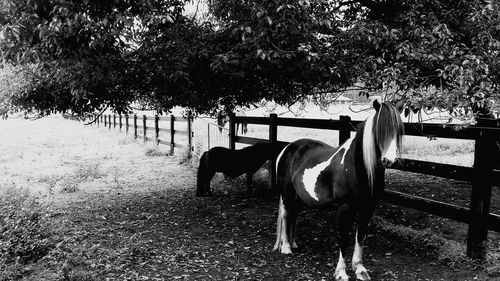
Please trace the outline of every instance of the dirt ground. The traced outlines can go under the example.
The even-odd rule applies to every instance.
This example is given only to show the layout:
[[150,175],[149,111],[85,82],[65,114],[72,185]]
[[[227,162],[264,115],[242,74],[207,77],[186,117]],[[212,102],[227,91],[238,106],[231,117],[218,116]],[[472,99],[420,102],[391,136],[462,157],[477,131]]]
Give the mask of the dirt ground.
[[[257,181],[257,194],[247,199],[243,179],[227,180],[217,175],[213,182],[214,197],[195,197],[196,167],[180,164],[181,157],[171,157],[115,131],[92,127],[85,127],[73,121],[56,118],[34,124],[23,120],[1,122],[3,132],[21,127],[16,142],[0,134],[0,146],[6,151],[0,159],[0,185],[13,184],[18,187],[29,186],[45,208],[55,245],[50,254],[34,263],[26,265],[18,280],[332,280],[337,257],[334,213],[328,210],[309,210],[300,215],[298,225],[298,250],[291,256],[270,252],[274,243],[278,198],[265,195],[265,183]],[[500,280],[498,276],[488,275],[481,264],[451,263],[438,258],[439,254],[429,244],[410,239],[400,232],[389,230],[385,223],[410,226],[417,230],[427,230],[461,245],[465,241],[466,225],[453,223],[417,212],[385,204],[378,211],[366,243],[364,262],[373,280]],[[407,178],[397,172],[389,172],[387,185],[396,189],[430,188],[434,197],[466,203],[468,194],[459,183],[411,175]],[[81,165],[96,167],[93,176],[79,182],[71,192],[64,188],[70,186],[66,180],[72,177]],[[494,195],[492,206],[500,207],[498,196]],[[498,242],[497,235],[490,235],[493,248]],[[447,190],[454,190],[451,197]]]

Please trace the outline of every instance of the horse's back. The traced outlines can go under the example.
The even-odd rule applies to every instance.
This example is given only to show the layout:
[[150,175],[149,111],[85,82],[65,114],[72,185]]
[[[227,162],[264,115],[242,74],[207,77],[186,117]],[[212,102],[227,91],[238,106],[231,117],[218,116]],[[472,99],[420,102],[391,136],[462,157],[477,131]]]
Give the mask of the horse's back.
[[311,139],[301,139],[291,143],[287,145],[280,158],[277,162],[282,162],[282,165],[286,165],[286,163],[294,165],[298,165],[309,159],[313,161],[317,160],[320,161],[324,158],[328,158],[327,156],[334,153],[335,149],[332,147],[320,141],[315,140]]

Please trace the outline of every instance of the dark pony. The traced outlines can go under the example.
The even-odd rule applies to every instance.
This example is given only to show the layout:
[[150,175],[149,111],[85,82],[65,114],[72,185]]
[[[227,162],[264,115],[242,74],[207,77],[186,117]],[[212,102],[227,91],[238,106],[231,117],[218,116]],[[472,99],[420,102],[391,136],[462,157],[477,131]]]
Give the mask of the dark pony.
[[[229,118],[228,114],[227,114],[222,111],[220,111],[217,115],[217,122],[220,133],[222,133],[222,128],[227,124],[225,123],[229,122]],[[241,133],[245,135],[248,132],[247,123],[241,123]],[[235,115],[237,116],[241,116],[245,117],[247,115],[243,112],[236,112]],[[236,133],[238,132],[239,126],[240,123],[237,123],[236,126]]]
[[403,105],[400,101],[396,106],[386,102],[380,103],[375,100],[373,104],[375,111],[365,122],[361,123],[354,138],[349,139],[338,148],[334,148],[324,143],[309,139],[302,139],[291,143],[279,154],[277,162],[277,185],[280,190],[280,196],[276,243],[273,250],[279,250],[285,254],[291,253],[293,248],[297,247],[295,236],[296,221],[300,211],[306,207],[337,206],[339,233],[339,258],[335,272],[335,280],[348,280],[344,258],[347,253],[349,239],[354,223],[357,223],[354,252],[352,260],[352,267],[358,280],[370,280],[368,273],[362,262],[362,246],[366,236],[367,227],[376,206],[384,191],[384,177],[385,167],[396,161],[400,150],[404,128],[400,115],[400,111]]
[[202,154],[197,174],[197,196],[212,195],[210,183],[216,172],[222,172],[223,174],[233,178],[246,174],[247,178],[247,194],[250,195],[252,191],[252,178],[254,173],[267,161],[276,158],[286,144],[280,142],[276,143],[260,143],[237,150],[231,150],[224,147],[214,147]]

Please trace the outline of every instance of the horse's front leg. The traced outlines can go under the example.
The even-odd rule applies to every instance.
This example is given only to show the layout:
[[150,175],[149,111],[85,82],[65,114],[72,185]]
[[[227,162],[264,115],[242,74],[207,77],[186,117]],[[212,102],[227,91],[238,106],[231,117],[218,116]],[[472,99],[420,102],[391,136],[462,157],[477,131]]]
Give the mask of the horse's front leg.
[[356,230],[355,240],[354,251],[352,259],[352,268],[355,273],[358,280],[369,280],[371,279],[366,269],[363,264],[362,258],[363,250],[363,245],[366,238],[367,230],[369,222],[373,214],[375,208],[374,205],[368,204],[365,205],[366,209],[361,210],[358,218],[357,231]]
[[338,218],[339,240],[339,259],[336,267],[335,274],[335,280],[347,281],[349,278],[346,272],[345,254],[347,253],[349,244],[349,237],[352,231],[354,221],[355,213],[352,208],[350,204],[344,204],[339,207],[338,212]]

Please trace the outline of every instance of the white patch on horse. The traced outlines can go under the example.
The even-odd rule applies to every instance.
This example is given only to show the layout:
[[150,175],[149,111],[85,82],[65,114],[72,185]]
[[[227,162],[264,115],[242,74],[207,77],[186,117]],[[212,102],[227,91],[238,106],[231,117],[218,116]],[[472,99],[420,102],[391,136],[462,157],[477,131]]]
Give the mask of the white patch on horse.
[[[349,150],[350,146],[352,142],[353,138],[351,138],[347,140],[342,146],[342,147],[347,148],[344,151],[340,164],[344,164],[344,160],[348,150]],[[347,172],[347,169],[346,170]]]
[[276,173],[278,170],[279,162],[285,151],[288,147],[291,144],[289,144],[285,146],[285,149],[284,147],[278,156],[276,160]]
[[398,149],[396,137],[394,137],[394,138],[390,143],[387,149],[383,154],[382,158],[384,158],[388,160],[392,163],[398,158],[397,151],[398,153]]
[[358,264],[362,263],[362,254],[363,250],[357,238],[358,237],[358,233],[356,230],[355,241],[355,246],[352,261],[353,267]]
[[355,239],[355,245],[352,260],[352,268],[356,275],[357,280],[363,280],[363,281],[371,279],[366,269],[363,264],[362,260],[363,248],[361,244],[359,243],[358,238],[358,233],[356,230]]
[[292,253],[291,248],[291,246],[288,239],[289,238],[287,235],[288,231],[287,226],[287,212],[283,202],[282,196],[280,196],[279,210],[279,214],[278,223],[281,223],[281,233],[277,234],[280,235],[281,247],[280,245],[281,253],[286,254],[290,254]]
[[345,260],[343,257],[342,252],[343,251],[339,250],[339,259],[336,267],[335,274],[335,280],[338,280],[347,281],[349,278],[346,272],[346,269]]
[[321,172],[325,170],[330,164],[333,158],[338,153],[343,149],[343,155],[342,159],[341,164],[343,164],[343,160],[349,148],[352,141],[351,138],[340,147],[337,150],[329,159],[316,165],[316,166],[304,170],[303,177],[302,179],[305,189],[311,197],[317,201],[319,201],[319,197],[316,195],[315,190],[317,179]]

